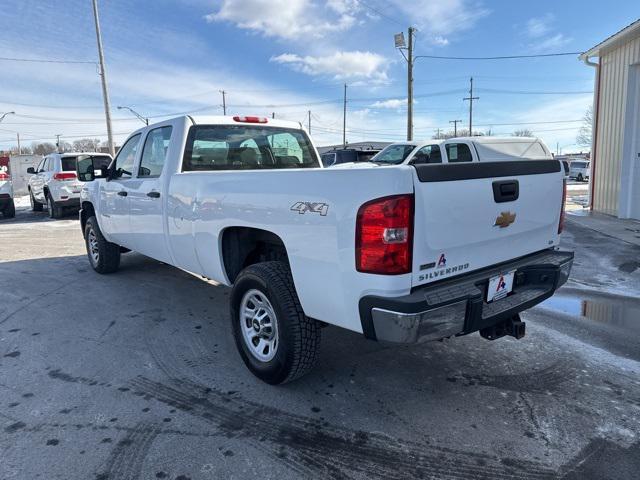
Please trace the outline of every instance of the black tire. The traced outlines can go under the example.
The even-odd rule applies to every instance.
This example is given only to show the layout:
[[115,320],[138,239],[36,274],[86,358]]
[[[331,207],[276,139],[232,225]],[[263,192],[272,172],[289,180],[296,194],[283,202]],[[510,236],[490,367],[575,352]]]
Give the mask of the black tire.
[[10,203],[6,206],[3,212],[3,216],[6,218],[14,218],[15,216],[15,205],[13,199],[12,199]]
[[37,212],[43,211],[43,204],[39,202],[35,199],[31,190],[29,190],[30,201],[31,205],[32,211],[39,211]]
[[116,244],[107,241],[103,236],[100,230],[96,217],[92,216],[87,220],[84,233],[86,249],[90,264],[95,271],[101,274],[106,274],[115,272],[119,268],[120,262],[120,247]]
[[579,182],[583,182],[584,180],[583,176],[580,172],[580,175],[579,173],[576,180]]
[[57,205],[52,196],[50,192],[47,192],[46,199],[47,197],[47,204],[49,217],[53,219],[60,219],[63,215],[63,208]]
[[[230,307],[232,327],[237,348],[245,364],[254,375],[265,382],[274,385],[290,382],[308,373],[315,365],[319,350],[321,336],[319,323],[305,315],[299,301],[288,265],[279,261],[270,261],[251,265],[242,271],[238,276],[232,290]],[[257,291],[265,296],[275,312],[278,341],[274,357],[268,361],[261,361],[250,351],[245,335],[241,329],[240,310],[243,299],[250,291]]]

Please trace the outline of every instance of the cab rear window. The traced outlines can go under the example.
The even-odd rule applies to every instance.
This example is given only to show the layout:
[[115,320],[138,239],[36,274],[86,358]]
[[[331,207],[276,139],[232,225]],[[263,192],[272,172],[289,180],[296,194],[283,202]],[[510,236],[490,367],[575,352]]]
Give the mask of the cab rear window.
[[183,171],[238,170],[264,169],[313,168],[321,165],[306,133],[300,130],[283,128],[252,126],[220,125],[200,125],[191,127],[187,141],[183,162]]

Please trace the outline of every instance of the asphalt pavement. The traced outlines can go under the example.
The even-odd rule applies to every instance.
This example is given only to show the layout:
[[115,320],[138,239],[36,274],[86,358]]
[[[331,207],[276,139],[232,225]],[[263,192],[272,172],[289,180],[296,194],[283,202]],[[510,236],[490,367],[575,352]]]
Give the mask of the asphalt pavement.
[[228,313],[228,288],[207,283],[191,275],[135,253],[123,255],[121,271],[102,277],[90,268],[76,216],[53,221],[22,206],[14,220],[0,222],[0,479],[287,479],[291,478],[490,479],[636,479],[640,468],[640,248],[584,227],[577,216],[569,218],[562,243],[577,253],[572,280],[555,297],[522,315],[528,327],[525,339],[483,340],[478,334],[410,347],[387,347],[336,327],[324,328],[320,361],[313,372],[299,381],[279,387],[265,385],[248,373],[234,347]]

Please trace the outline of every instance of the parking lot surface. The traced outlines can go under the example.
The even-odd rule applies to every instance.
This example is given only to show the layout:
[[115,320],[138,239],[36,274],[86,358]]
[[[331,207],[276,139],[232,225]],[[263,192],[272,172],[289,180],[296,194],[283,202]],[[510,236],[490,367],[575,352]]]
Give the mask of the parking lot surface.
[[321,358],[313,373],[294,383],[274,388],[260,382],[245,369],[232,340],[227,301],[230,289],[207,283],[189,274],[134,253],[123,255],[120,272],[102,277],[91,270],[75,215],[55,221],[21,207],[15,220],[0,223],[0,479],[82,479],[345,478],[636,479],[640,466],[640,248],[585,228],[569,218],[563,242],[577,253],[572,280],[552,299],[522,315],[527,324],[527,336],[520,341],[508,337],[490,343],[477,334],[413,347],[388,347],[339,328],[324,328]]

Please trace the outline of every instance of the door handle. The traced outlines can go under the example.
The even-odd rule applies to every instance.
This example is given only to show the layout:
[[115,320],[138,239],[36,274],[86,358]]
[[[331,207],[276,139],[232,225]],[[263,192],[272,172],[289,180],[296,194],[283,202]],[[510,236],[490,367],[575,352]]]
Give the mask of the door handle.
[[125,190],[117,192],[117,195],[124,197],[126,197],[128,195],[127,191],[123,191]]
[[155,191],[151,191],[147,193],[147,196],[153,198],[159,198],[160,196],[160,192]]

